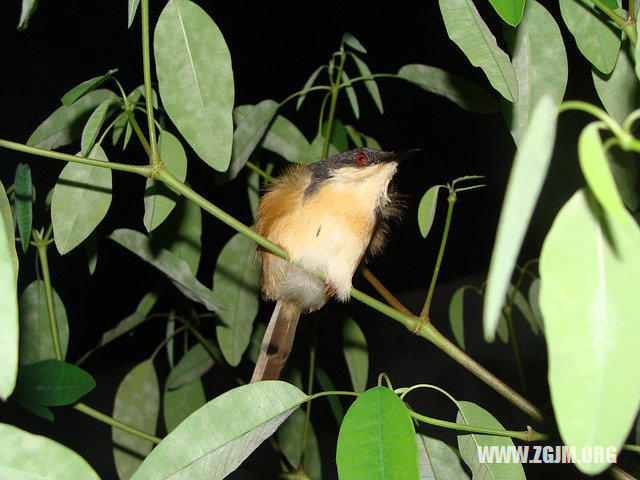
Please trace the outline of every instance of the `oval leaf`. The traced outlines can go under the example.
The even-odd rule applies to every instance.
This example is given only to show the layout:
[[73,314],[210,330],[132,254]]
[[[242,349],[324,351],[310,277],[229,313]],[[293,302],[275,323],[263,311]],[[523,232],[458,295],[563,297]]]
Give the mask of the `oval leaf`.
[[[162,182],[148,177],[144,197],[144,202],[145,210],[143,222],[147,231],[152,231],[164,221],[174,208],[179,194],[172,190]],[[187,159],[186,154],[179,140],[169,132],[163,130],[160,133],[158,141],[158,148],[161,160],[168,171],[181,182],[185,182],[187,170]]]
[[0,399],[5,400],[14,391],[18,369],[19,324],[17,290],[17,258],[13,230],[13,221],[3,186],[0,190],[0,213],[3,217],[0,221],[0,303],[3,307],[2,318],[0,325]]
[[255,244],[242,234],[236,233],[223,248],[217,261],[213,279],[213,292],[223,301],[224,309],[219,312],[219,321],[216,326],[216,332],[219,344],[225,358],[231,365],[236,366],[240,362],[242,355],[248,346],[251,337],[253,322],[257,314],[259,305],[258,296],[260,288],[261,269],[255,253]]
[[607,74],[611,72],[615,66],[621,42],[621,31],[611,21],[605,20],[605,18],[590,0],[559,0],[560,12],[567,27],[574,37],[579,50],[588,61],[602,73]]
[[[383,106],[382,101],[377,84],[375,80],[373,78],[364,81],[365,87],[374,101],[379,112],[383,115]],[[366,63],[354,54],[351,55],[354,60],[361,76],[364,77],[371,77],[372,73]],[[357,114],[355,118],[358,118]]]
[[49,150],[53,150],[57,148],[71,143],[79,138],[88,117],[99,105],[108,100],[117,98],[116,94],[110,90],[102,89],[98,89],[90,92],[68,107],[64,105],[55,111],[41,124],[36,129],[32,134],[27,141],[28,145]]
[[491,4],[503,20],[508,24],[512,26],[517,26],[520,22],[522,17],[525,4],[525,0],[489,0]]
[[449,310],[449,318],[450,324],[455,341],[463,350],[465,349],[464,332],[464,291],[473,287],[467,286],[463,286],[454,292],[450,301]]
[[163,408],[164,422],[168,433],[172,431],[186,418],[206,403],[204,388],[201,379],[197,378],[187,383],[174,390],[165,389],[164,395]]
[[578,156],[581,169],[589,187],[598,201],[607,212],[618,221],[624,223],[627,219],[627,213],[619,193],[605,153],[599,131],[600,122],[593,122],[583,129],[578,139]]
[[621,124],[630,113],[637,108],[640,103],[640,86],[634,72],[634,66],[632,61],[628,52],[630,47],[626,40],[618,54],[614,69],[607,75],[603,74],[593,67],[592,72],[593,81],[597,94],[606,110],[612,118]]
[[[320,66],[312,73],[305,83],[302,90],[303,92],[309,88],[313,85],[320,72],[326,67],[324,66]],[[299,95],[296,105],[296,111],[300,108],[303,102],[306,97],[306,92]]]
[[[583,446],[621,447],[631,429],[640,401],[640,371],[629,367],[640,363],[640,330],[637,325],[637,314],[640,309],[640,291],[637,280],[640,269],[640,230],[630,215],[624,225],[615,220],[593,200],[586,191],[580,190],[568,201],[557,216],[543,245],[540,261],[540,307],[544,317],[549,359],[549,382],[552,402],[560,433],[565,444],[573,446],[580,452]],[[608,465],[602,462],[582,463],[575,465],[582,471],[591,475],[602,472]]]
[[379,386],[368,390],[357,398],[347,412],[340,429],[337,446],[336,459],[339,477],[344,480],[359,479],[375,480],[392,478],[396,480],[416,480],[420,478],[418,466],[418,453],[413,424],[406,407],[397,395],[386,387]]
[[234,99],[234,87],[230,53],[220,30],[203,9],[189,0],[170,0],[159,17],[154,35],[154,51],[160,96],[168,115],[184,137],[201,159],[218,171],[227,171],[231,156],[233,125],[232,114]]
[[10,479],[31,479],[54,480],[65,478],[72,479],[99,480],[99,476],[85,460],[72,450],[46,437],[32,434],[24,431],[12,425],[0,424],[0,448],[4,454],[0,458],[0,477]]
[[418,223],[421,234],[423,238],[426,238],[433,224],[437,203],[437,196],[439,189],[443,187],[441,185],[437,185],[430,188],[423,196],[418,207]]
[[[55,243],[60,254],[64,255],[76,247],[90,235],[106,215],[111,203],[112,193],[112,175],[110,169],[74,163],[68,163],[62,171],[58,179],[53,193],[51,209],[51,216],[54,232]],[[101,147],[98,147],[91,152],[91,158],[104,161],[109,161]]]
[[244,117],[239,123],[233,134],[233,146],[231,162],[227,176],[229,180],[233,180],[242,169],[264,135],[278,108],[277,102],[267,99],[254,106]]
[[32,224],[32,220],[33,188],[30,168],[28,164],[19,163],[16,170],[15,179],[15,214],[23,252],[26,252],[31,238]]
[[[42,360],[55,358],[55,352],[52,337],[51,323],[48,310],[45,289],[45,283],[41,280],[36,280],[25,288],[19,299],[20,339],[20,364],[27,364],[34,363]],[[67,351],[69,335],[69,329],[65,307],[56,291],[52,290],[53,303],[61,351],[64,359]]]
[[508,56],[498,45],[495,38],[482,18],[471,0],[439,0],[441,12],[449,38],[456,43],[474,66],[482,68],[493,87],[508,101],[513,102],[518,99],[518,85],[516,75]]
[[130,28],[135,18],[136,13],[140,2],[140,0],[128,0],[128,28]]
[[[157,376],[152,361],[148,360],[137,365],[127,374],[118,387],[115,398],[113,412],[113,418],[149,434],[155,434],[159,411],[160,394]],[[152,442],[126,432],[112,426],[112,436],[114,447],[114,460],[118,474],[121,479],[129,479],[140,465],[144,457],[149,454],[153,446]]]
[[360,112],[357,98],[354,87],[350,84],[350,80],[345,71],[342,74],[344,81],[347,85],[345,88],[346,94],[353,112],[356,119],[359,119]]
[[34,14],[38,4],[38,0],[22,0],[21,12],[19,22],[17,26],[17,30],[20,31],[26,29],[28,25],[30,19]]
[[557,114],[556,107],[551,98],[545,95],[535,108],[523,139],[516,155],[508,183],[502,208],[488,276],[483,313],[484,337],[489,341],[493,341],[512,273],[523,239],[546,175],[554,144]]
[[176,206],[164,222],[149,235],[154,246],[167,250],[187,263],[193,275],[197,274],[202,251],[202,215],[200,207],[193,202],[183,197],[179,197],[177,201]]
[[354,391],[361,393],[365,391],[368,377],[369,361],[367,343],[364,334],[353,318],[347,317],[343,323],[342,331],[343,345],[343,353],[346,361]]
[[119,70],[113,69],[107,72],[107,74],[90,79],[78,85],[68,92],[62,97],[61,101],[64,106],[70,106],[85,95],[95,89]]
[[[506,34],[512,53],[512,63],[517,76],[519,92],[518,100],[503,110],[512,135],[519,146],[534,109],[544,94],[548,95],[558,104],[562,101],[566,89],[568,74],[568,66],[566,53],[560,29],[551,14],[537,2],[530,0],[526,6],[523,20],[518,27],[512,40]],[[510,33],[514,30],[509,30],[505,33]]]
[[267,438],[273,434],[278,427],[308,396],[292,385],[279,381],[263,381],[233,389],[212,400],[189,416],[157,445],[131,479],[136,480],[164,478],[188,478],[192,480],[215,480],[224,478],[233,471]]
[[[493,463],[491,462],[481,463],[479,459],[478,448],[496,446],[500,448],[515,448],[511,438],[491,435],[477,434],[467,434],[458,436],[458,447],[462,458],[473,473],[473,479],[504,479],[517,480],[526,478],[522,464],[518,462]],[[503,426],[488,412],[474,403],[463,401],[456,401],[459,411],[457,415],[456,422],[460,424],[479,427],[504,430]]]
[[190,269],[188,264],[169,251],[162,249],[158,251],[154,249],[148,237],[136,231],[127,229],[117,229],[109,237],[153,266],[166,275],[181,292],[190,299],[200,303],[212,311],[219,311],[221,303],[214,293],[197,280]]
[[494,113],[499,111],[499,105],[495,98],[484,89],[476,84],[462,77],[450,73],[436,67],[419,64],[410,64],[402,67],[398,72],[398,76],[421,87],[427,91],[447,98],[465,110],[477,113]]
[[92,148],[105,120],[111,101],[107,100],[100,104],[94,111],[89,118],[83,130],[81,138],[81,150],[82,156],[87,156]]
[[[289,461],[294,466],[299,466],[302,458],[302,450],[304,442],[304,434],[306,418],[305,412],[301,409],[297,409],[293,413],[278,429],[278,440],[284,454]],[[304,457],[304,470],[306,475],[313,480],[318,480],[322,479],[321,459],[318,442],[313,424],[309,423],[308,436],[306,442],[306,449]]]
[[214,365],[214,361],[204,346],[200,342],[188,350],[185,354],[171,371],[167,379],[166,385],[167,389],[172,390],[176,389],[200,377],[204,374]]
[[278,154],[290,162],[294,163],[298,163],[302,161],[309,147],[309,143],[305,137],[293,123],[281,115],[277,115],[267,131],[262,144],[263,148]]
[[418,447],[418,456],[421,480],[470,480],[463,468],[460,459],[456,451],[451,447],[440,440],[420,434],[416,434],[416,439]]
[[20,367],[16,388],[14,395],[36,405],[45,406],[55,406],[68,405],[76,402],[95,387],[96,383],[90,374],[76,366],[56,359],[48,359]]

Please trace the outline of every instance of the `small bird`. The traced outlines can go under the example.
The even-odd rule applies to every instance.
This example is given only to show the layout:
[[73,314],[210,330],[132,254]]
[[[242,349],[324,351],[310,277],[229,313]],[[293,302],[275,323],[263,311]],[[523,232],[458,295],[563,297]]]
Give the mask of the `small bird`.
[[[258,233],[284,249],[294,263],[285,260],[263,249],[259,249],[263,265],[261,287],[263,299],[277,302],[263,339],[251,382],[277,379],[291,349],[299,316],[319,309],[333,296],[343,303],[349,299],[353,275],[363,258],[380,252],[385,245],[389,220],[399,217],[401,209],[398,197],[389,187],[399,162],[418,150],[409,150],[397,153],[380,151],[368,148],[357,148],[308,165],[295,165],[286,170],[271,186],[260,200],[255,227]],[[322,274],[326,280],[321,280],[312,273]]]

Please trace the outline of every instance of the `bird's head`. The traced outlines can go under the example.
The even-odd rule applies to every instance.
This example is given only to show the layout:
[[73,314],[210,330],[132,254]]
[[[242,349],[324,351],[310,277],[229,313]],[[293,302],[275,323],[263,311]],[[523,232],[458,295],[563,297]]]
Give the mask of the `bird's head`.
[[357,188],[359,184],[376,182],[385,192],[389,182],[395,173],[399,162],[419,151],[415,149],[399,152],[389,152],[363,147],[337,154],[326,159],[310,164],[311,174],[311,180],[305,191],[305,197],[313,194],[319,187],[327,182],[342,184],[346,186]]

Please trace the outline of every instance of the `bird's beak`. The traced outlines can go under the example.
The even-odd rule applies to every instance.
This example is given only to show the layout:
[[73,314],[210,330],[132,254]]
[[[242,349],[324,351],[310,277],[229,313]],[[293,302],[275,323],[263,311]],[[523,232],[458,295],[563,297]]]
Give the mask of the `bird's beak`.
[[393,162],[391,161],[398,163],[407,158],[420,151],[419,149],[410,149],[399,152],[394,152],[384,161],[389,162]]

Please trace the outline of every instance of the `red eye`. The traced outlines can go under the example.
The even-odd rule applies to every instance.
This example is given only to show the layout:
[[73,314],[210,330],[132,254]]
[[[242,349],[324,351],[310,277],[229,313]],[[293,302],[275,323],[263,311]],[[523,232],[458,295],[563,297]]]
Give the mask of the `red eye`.
[[368,156],[366,154],[362,153],[358,153],[355,157],[355,159],[354,160],[356,164],[361,165],[366,164],[369,160]]

